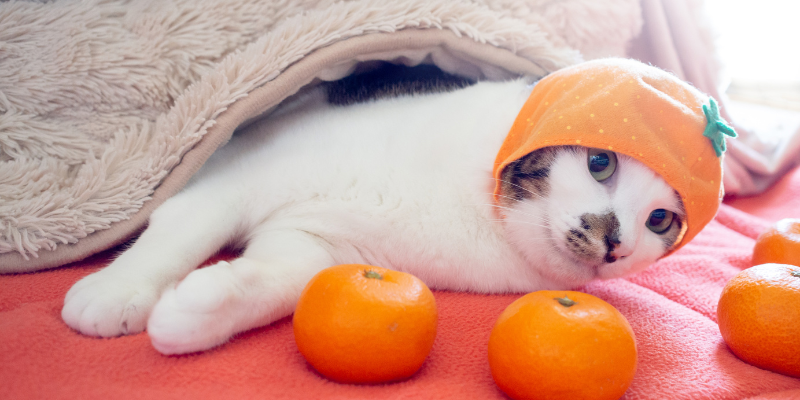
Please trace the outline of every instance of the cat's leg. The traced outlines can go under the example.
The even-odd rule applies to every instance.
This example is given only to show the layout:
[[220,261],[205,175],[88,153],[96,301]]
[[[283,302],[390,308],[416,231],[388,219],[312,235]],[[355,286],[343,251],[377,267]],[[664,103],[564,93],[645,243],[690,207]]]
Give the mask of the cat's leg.
[[155,307],[148,323],[147,331],[155,348],[165,354],[181,354],[209,349],[225,342],[234,334],[271,323],[292,313],[302,290],[309,280],[319,271],[331,265],[333,261],[321,238],[302,231],[283,229],[261,232],[251,239],[242,257],[191,272],[177,287],[166,291]]
[[80,280],[67,292],[61,318],[71,327],[87,335],[107,337],[136,333],[143,331],[152,308],[165,288],[176,283],[222,247],[231,237],[238,226],[237,207],[210,193],[197,190],[178,194],[157,208],[150,218],[149,226],[132,246],[117,258],[107,267]]

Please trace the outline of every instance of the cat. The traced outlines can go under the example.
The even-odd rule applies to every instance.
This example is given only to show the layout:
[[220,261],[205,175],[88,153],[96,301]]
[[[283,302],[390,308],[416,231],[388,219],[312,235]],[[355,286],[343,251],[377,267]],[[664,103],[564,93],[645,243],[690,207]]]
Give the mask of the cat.
[[[527,79],[502,82],[482,82],[453,90],[352,102],[329,101],[322,86],[310,91],[264,120],[251,124],[212,156],[181,192],[158,207],[140,238],[108,266],[76,283],[67,294],[61,316],[69,326],[87,335],[108,337],[147,331],[155,348],[166,355],[202,351],[224,343],[236,333],[262,326],[291,314],[305,284],[320,270],[341,263],[372,264],[414,274],[433,289],[490,293],[504,293],[575,288],[594,279],[608,279],[640,271],[668,252],[679,236],[685,211],[678,195],[660,176],[632,157],[578,146],[547,147],[533,152],[507,167],[502,173],[498,201],[494,201],[492,169],[497,152],[533,86]],[[243,250],[239,258],[196,269],[200,264],[226,245]]]

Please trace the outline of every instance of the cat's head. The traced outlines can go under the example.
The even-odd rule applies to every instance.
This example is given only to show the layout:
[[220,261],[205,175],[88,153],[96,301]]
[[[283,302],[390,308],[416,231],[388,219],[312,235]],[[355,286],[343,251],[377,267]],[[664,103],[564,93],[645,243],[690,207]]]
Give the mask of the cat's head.
[[636,159],[610,151],[574,146],[558,146],[541,148],[510,164],[502,171],[498,199],[508,239],[537,271],[548,279],[569,287],[581,285],[595,278],[607,279],[621,276],[644,269],[669,251],[680,240],[684,230],[685,213],[680,197],[661,177]]

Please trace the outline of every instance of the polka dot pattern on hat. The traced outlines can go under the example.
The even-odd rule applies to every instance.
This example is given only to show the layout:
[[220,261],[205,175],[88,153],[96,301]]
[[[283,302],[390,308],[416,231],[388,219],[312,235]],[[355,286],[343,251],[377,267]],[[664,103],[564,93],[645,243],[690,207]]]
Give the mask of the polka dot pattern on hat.
[[[537,83],[506,138],[495,161],[494,176],[499,179],[504,167],[539,148],[551,146],[570,145],[607,149],[636,158],[662,176],[680,195],[686,212],[686,233],[673,251],[690,240],[714,217],[721,201],[722,161],[709,138],[703,135],[708,123],[702,107],[709,103],[709,97],[665,71],[632,60],[620,59],[602,59],[583,63],[554,72]],[[495,190],[495,196],[499,195],[499,184]]]

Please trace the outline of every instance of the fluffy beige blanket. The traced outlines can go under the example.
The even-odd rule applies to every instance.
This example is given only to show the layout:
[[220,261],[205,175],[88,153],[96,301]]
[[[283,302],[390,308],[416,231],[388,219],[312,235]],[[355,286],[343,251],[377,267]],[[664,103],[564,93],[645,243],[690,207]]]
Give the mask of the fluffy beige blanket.
[[153,209],[179,190],[217,147],[229,139],[236,127],[267,112],[303,87],[349,75],[359,63],[381,60],[410,65],[432,63],[446,71],[479,79],[503,79],[524,74],[538,76],[586,58],[624,54],[625,46],[641,28],[641,12],[638,0],[473,0],[335,1],[317,0],[153,0],[63,0],[47,3],[13,1],[0,4],[0,272],[31,271],[63,265],[121,243],[142,229]]

